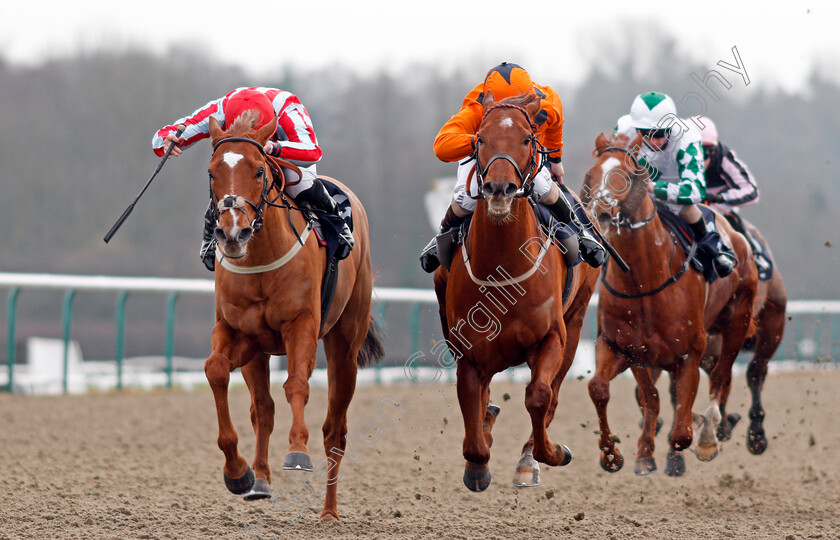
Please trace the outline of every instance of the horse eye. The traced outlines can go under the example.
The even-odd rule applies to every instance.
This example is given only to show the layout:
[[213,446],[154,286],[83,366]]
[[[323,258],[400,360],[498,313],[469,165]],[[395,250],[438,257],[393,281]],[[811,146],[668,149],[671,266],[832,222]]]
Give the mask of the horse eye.
[[264,169],[261,167],[257,170],[256,175],[256,176],[258,179],[263,177],[265,173]]
[[527,146],[531,143],[532,138],[529,136],[525,138],[523,143],[526,147]]
[[212,172],[208,171],[208,176],[210,181],[212,182],[214,180],[214,176],[213,176]]

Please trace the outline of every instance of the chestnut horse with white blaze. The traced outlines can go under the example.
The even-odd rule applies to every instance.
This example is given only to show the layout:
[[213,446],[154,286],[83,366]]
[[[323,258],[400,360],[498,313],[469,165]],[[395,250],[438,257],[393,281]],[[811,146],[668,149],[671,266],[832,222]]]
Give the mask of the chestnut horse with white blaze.
[[720,450],[716,432],[722,418],[730,389],[732,365],[752,327],[751,312],[757,289],[758,273],[748,241],[719,214],[716,220],[721,237],[730,242],[739,261],[735,271],[707,286],[703,274],[691,267],[688,257],[659,218],[655,204],[647,189],[650,179],[647,169],[636,161],[633,146],[623,134],[612,140],[601,134],[596,141],[596,162],[587,173],[580,197],[597,218],[604,234],[631,268],[627,273],[608,263],[602,277],[597,313],[596,371],[589,384],[589,392],[599,419],[600,431],[601,467],[611,472],[621,469],[624,461],[606,419],[610,380],[630,367],[638,384],[638,398],[643,410],[643,425],[637,448],[635,474],[645,475],[657,470],[653,455],[655,430],[659,412],[659,398],[650,367],[670,372],[674,384],[676,405],[665,474],[676,476],[684,473],[685,466],[682,452],[690,447],[694,438],[692,410],[699,384],[701,360],[707,345],[707,333],[720,337],[720,353],[710,375],[710,403],[702,417],[696,451],[698,459],[712,460]]
[[[526,389],[525,405],[532,420],[532,434],[524,446],[514,474],[514,484],[521,487],[539,485],[539,462],[554,466],[567,464],[573,458],[568,448],[552,442],[546,433],[557,409],[559,388],[574,358],[586,309],[597,282],[598,271],[585,263],[569,269],[560,250],[552,246],[552,239],[541,230],[528,196],[532,177],[542,164],[543,150],[534,136],[534,117],[540,110],[540,100],[534,93],[495,101],[490,93],[484,100],[485,114],[477,133],[475,158],[480,197],[465,242],[454,256],[449,271],[441,267],[433,274],[444,337],[457,362],[457,393],[465,427],[463,454],[466,460],[464,482],[471,491],[484,491],[492,482],[488,464],[492,439],[491,431],[500,408],[490,404],[489,385],[494,374],[526,362],[533,375]],[[562,297],[567,284],[569,292],[565,304]]]
[[[346,440],[348,407],[355,389],[357,368],[383,356],[378,330],[370,313],[372,285],[367,216],[356,195],[338,182],[351,201],[356,246],[339,267],[334,299],[324,321],[321,315],[321,286],[327,262],[325,252],[310,234],[312,225],[282,192],[283,181],[280,169],[272,167],[263,149],[277,122],[270,122],[256,131],[253,127],[258,116],[247,110],[225,132],[212,117],[210,121],[210,134],[214,151],[209,165],[210,191],[218,212],[216,235],[218,247],[215,281],[216,322],[211,339],[212,352],[204,366],[215,400],[219,426],[218,444],[225,456],[224,479],[229,490],[250,500],[271,497],[268,446],[274,423],[274,402],[270,393],[268,360],[270,355],[287,355],[288,378],[283,387],[292,412],[289,450],[283,469],[312,470],[312,463],[307,451],[308,434],[303,411],[309,397],[309,378],[315,366],[318,339],[323,339],[328,369],[328,411],[323,427],[324,445],[330,465],[321,519],[338,520],[336,485]],[[256,437],[255,456],[251,467],[237,450],[238,437],[231,420],[228,402],[229,373],[239,367],[252,396],[250,414]],[[282,166],[295,166],[281,161]]]

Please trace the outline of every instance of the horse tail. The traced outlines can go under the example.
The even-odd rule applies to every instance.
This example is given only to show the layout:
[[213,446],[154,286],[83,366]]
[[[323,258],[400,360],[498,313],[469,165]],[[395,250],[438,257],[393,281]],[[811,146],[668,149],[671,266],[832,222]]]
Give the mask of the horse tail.
[[365,367],[384,359],[385,353],[384,346],[382,341],[383,335],[381,328],[375,317],[371,315],[367,335],[360,349],[357,362],[359,367]]

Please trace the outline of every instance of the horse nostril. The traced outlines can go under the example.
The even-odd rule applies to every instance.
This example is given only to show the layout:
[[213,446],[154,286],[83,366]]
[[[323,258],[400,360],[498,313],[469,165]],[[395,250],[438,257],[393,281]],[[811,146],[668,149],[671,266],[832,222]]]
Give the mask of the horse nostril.
[[254,233],[254,229],[251,227],[245,227],[239,234],[237,237],[238,242],[243,243],[248,241]]
[[489,183],[485,183],[482,187],[482,191],[484,195],[488,197],[492,195],[494,190],[492,185]]
[[510,182],[506,185],[504,193],[506,197],[513,197],[518,189],[518,186],[514,183]]
[[224,231],[221,227],[217,227],[214,231],[214,235],[218,243],[224,243],[226,240],[226,236]]

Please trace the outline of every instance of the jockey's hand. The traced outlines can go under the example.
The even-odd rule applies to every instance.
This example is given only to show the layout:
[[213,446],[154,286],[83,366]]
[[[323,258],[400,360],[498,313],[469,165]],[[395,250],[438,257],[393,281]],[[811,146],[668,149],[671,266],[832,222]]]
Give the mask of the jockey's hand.
[[646,183],[646,188],[649,193],[653,193],[654,191],[655,184],[654,181],[650,180],[649,179]]
[[277,145],[274,141],[268,140],[264,146],[264,150],[267,155],[275,156],[274,152]]
[[166,136],[164,140],[164,151],[166,151],[173,142],[175,145],[170,154],[170,157],[179,156],[183,151],[181,147],[185,142],[184,136],[176,137],[176,133],[174,131],[170,131]]
[[707,202],[712,203],[723,203],[724,201],[723,197],[721,195],[713,193],[707,192],[705,198]]
[[562,163],[553,163],[552,161],[549,165],[550,174],[555,181],[561,184],[565,183],[564,182],[564,178],[565,174],[564,169]]

